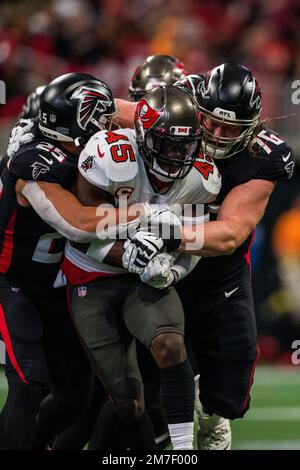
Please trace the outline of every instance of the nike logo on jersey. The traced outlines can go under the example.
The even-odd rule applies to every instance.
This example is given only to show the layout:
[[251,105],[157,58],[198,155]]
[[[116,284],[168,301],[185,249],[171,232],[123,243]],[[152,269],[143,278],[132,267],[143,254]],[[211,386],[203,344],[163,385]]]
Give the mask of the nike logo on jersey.
[[54,164],[53,163],[53,159],[49,159],[44,156],[40,154],[39,155],[42,159],[43,157],[43,161],[44,160],[50,165]]
[[288,160],[290,156],[290,152],[289,151],[288,155],[284,156],[282,156],[283,161],[286,162],[288,161],[286,160]]
[[102,158],[106,155],[100,151],[99,145],[98,143],[97,148],[98,155],[101,159]]
[[227,292],[225,290],[225,297],[228,298],[235,292],[240,288],[238,287],[236,288],[231,291]]

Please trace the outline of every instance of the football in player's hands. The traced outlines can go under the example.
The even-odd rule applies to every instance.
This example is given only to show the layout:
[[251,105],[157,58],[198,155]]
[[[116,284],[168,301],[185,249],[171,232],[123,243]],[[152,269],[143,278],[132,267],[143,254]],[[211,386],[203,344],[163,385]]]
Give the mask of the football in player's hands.
[[145,268],[152,259],[159,253],[163,251],[164,247],[164,243],[162,239],[151,232],[137,231],[131,239],[126,240],[124,244],[124,253],[122,259],[123,267],[132,273],[142,274]]
[[10,136],[7,150],[7,154],[9,158],[13,157],[17,152],[22,144],[31,142],[34,138],[33,128],[34,126],[34,121],[30,119],[21,119],[17,124],[12,130]]
[[140,277],[142,281],[157,289],[163,289],[167,288],[173,284],[177,280],[176,271],[173,271],[171,268],[174,263],[175,259],[171,254],[165,253],[160,253],[151,260],[146,267]]

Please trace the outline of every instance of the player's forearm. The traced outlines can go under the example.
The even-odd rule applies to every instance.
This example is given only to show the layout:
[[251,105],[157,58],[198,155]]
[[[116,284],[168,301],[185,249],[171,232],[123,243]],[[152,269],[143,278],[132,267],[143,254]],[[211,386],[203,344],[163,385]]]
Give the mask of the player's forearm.
[[103,260],[103,262],[112,266],[119,267],[123,268],[122,262],[122,258],[124,251],[123,244],[124,246],[124,241],[118,240],[112,246],[110,250],[106,256]]
[[128,223],[136,219],[144,213],[143,205],[138,205],[117,209],[112,206],[108,207],[102,206],[100,208],[83,206],[76,198],[73,194],[65,190],[58,185],[46,184],[31,182],[23,182],[20,192],[31,205],[41,218],[54,228],[65,237],[72,241],[83,243],[89,242],[99,237],[104,237],[106,233],[108,234],[107,228],[111,229],[116,228],[115,233],[120,223],[124,226],[124,222]]
[[116,99],[115,101],[119,110],[119,112],[116,118],[114,118],[114,122],[120,126],[122,128],[133,128],[134,124],[134,118],[136,110],[136,107],[137,103],[135,103],[120,99]]
[[99,263],[104,263],[111,266],[118,267],[122,267],[122,257],[124,252],[123,247],[124,242],[120,240],[115,241],[107,240],[96,240],[91,243],[86,252],[87,256],[88,256],[95,261]]
[[[95,236],[95,230],[91,232],[86,231],[84,226],[81,220],[83,208],[73,195],[64,190],[63,199],[63,203],[61,200],[62,195],[58,188],[57,194],[55,196],[55,187],[45,193],[39,185],[33,181],[25,182],[19,194],[17,193],[18,201],[20,195],[28,201],[37,214],[47,223],[67,239],[77,242],[84,243],[90,242]],[[88,212],[90,217],[94,217],[96,223],[96,208],[84,208],[85,212]],[[56,200],[59,198],[61,203]]]
[[203,231],[203,245],[200,249],[198,245],[193,248],[193,238],[195,235],[192,230],[192,227],[186,226],[183,230],[183,240],[179,251],[185,251],[191,254],[201,255],[206,257],[211,256],[231,255],[247,238],[253,229],[251,224],[246,224],[242,226],[234,221],[221,221],[215,221],[209,222],[199,227],[199,230]]
[[[230,255],[246,240],[258,224],[264,213],[270,196],[275,187],[276,183],[272,181],[262,180],[253,180],[232,189],[223,202],[219,211],[217,221],[209,222],[198,229],[202,231],[202,248],[197,247],[193,251],[193,244],[189,243],[190,252],[204,256]],[[191,236],[191,228],[187,227],[184,231],[185,238],[183,248],[187,247],[187,241]]]
[[90,207],[80,206],[80,214],[77,215],[77,222],[82,230],[96,234],[95,238],[106,239],[114,239],[113,234],[118,234],[121,232],[125,231],[130,223],[138,220],[144,217],[145,213],[145,209],[143,204],[136,204],[122,208],[116,208],[110,205],[101,204],[97,207]]

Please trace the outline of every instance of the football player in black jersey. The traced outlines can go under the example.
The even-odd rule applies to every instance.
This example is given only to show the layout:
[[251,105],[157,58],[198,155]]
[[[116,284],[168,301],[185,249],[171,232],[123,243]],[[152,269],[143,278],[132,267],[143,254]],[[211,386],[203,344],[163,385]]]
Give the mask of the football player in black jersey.
[[[63,321],[60,315],[61,298],[57,304],[58,294],[52,288],[62,252],[56,241],[64,243],[63,236],[78,242],[86,242],[96,238],[96,227],[101,218],[96,212],[95,207],[82,206],[69,190],[75,185],[78,192],[85,190],[76,179],[77,158],[87,140],[98,130],[111,129],[117,110],[109,88],[102,82],[87,74],[68,74],[55,80],[45,88],[40,99],[39,129],[42,135],[32,140],[32,136],[11,159],[2,176],[3,192],[1,209],[3,213],[2,240],[2,275],[3,287],[1,332],[5,340],[10,361],[6,368],[9,385],[9,396],[1,414],[2,427],[10,432],[3,433],[3,448],[31,448],[35,425],[34,418],[40,398],[42,385],[47,382],[48,372],[41,341],[42,328],[48,340],[45,350],[50,367],[55,361],[63,368],[64,364],[57,354],[68,336],[62,328]],[[79,388],[77,383],[80,368],[74,362],[74,353],[67,343],[68,357],[72,356],[72,366],[67,365],[68,375],[73,381],[69,391],[74,391],[77,399]],[[49,432],[53,408],[46,403],[39,412],[39,434],[45,422],[44,430]],[[129,216],[125,208],[128,223],[137,217],[151,217],[153,213],[150,204],[138,204]],[[10,289],[15,293],[22,293],[18,310],[20,319],[12,328],[11,304],[15,305],[15,299],[11,295]],[[54,435],[70,422],[59,406],[56,412],[61,416],[60,427],[54,422],[48,438]],[[11,409],[24,418],[18,432],[14,431]],[[59,390],[61,376],[49,367],[57,390]],[[25,394],[32,394],[29,411],[24,405]],[[148,436],[148,448],[155,446],[152,431]],[[47,441],[46,435],[39,436],[39,443]],[[81,395],[75,405],[82,406],[83,400]],[[24,329],[24,315],[29,320]],[[115,209],[114,216],[119,214],[122,209]],[[142,430],[139,431],[140,443],[143,439]],[[66,330],[74,335],[69,324]],[[21,403],[20,407],[15,406],[16,399]],[[30,344],[25,344],[25,338],[30,339]],[[60,337],[54,343],[53,335]],[[36,397],[32,396],[35,384]],[[137,434],[137,426],[132,434]],[[107,215],[106,207],[103,217]],[[31,432],[24,433],[25,428]],[[56,312],[49,315],[50,310]],[[54,227],[59,233],[53,232]],[[49,354],[55,355],[54,359]]]
[[[250,249],[256,227],[264,213],[271,195],[278,181],[290,178],[293,174],[294,162],[292,149],[270,129],[266,128],[261,119],[261,94],[257,81],[249,70],[237,64],[222,64],[211,71],[201,80],[196,93],[203,117],[204,137],[202,150],[207,158],[215,159],[222,177],[222,188],[211,208],[211,221],[204,225],[204,248],[188,251],[203,257],[189,276],[178,285],[189,323],[189,332],[200,373],[196,383],[198,391],[196,402],[196,408],[199,420],[199,429],[197,440],[199,449],[229,449],[231,445],[230,420],[243,417],[250,405],[250,393],[256,362],[258,357],[254,306],[251,280]],[[185,227],[182,251],[186,248],[185,242],[190,242],[193,238],[192,228]]]
[[[5,370],[9,388],[7,399],[0,415],[0,448],[5,449],[29,449],[35,447],[36,416],[45,386],[51,378],[60,394],[57,412],[63,414],[64,422],[52,430],[54,434],[74,419],[74,415],[82,409],[89,398],[89,367],[67,312],[64,289],[52,289],[63,252],[64,238],[38,216],[22,193],[26,181],[42,185],[53,185],[54,191],[60,188],[70,189],[74,183],[80,146],[74,144],[74,139],[87,139],[100,129],[109,128],[116,110],[110,89],[102,82],[87,74],[68,74],[51,83],[43,92],[40,120],[41,136],[21,147],[6,167],[1,177],[2,184],[0,208],[0,332],[6,346],[7,358]],[[95,208],[86,208],[85,215],[89,209],[96,228]],[[78,218],[76,228],[84,228]],[[88,102],[89,113],[84,101]]]

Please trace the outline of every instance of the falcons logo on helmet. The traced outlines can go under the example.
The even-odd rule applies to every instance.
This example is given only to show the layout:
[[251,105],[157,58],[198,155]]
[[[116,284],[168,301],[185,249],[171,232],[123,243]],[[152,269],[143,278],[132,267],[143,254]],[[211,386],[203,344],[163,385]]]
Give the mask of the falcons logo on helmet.
[[76,90],[72,97],[79,99],[77,110],[77,121],[81,129],[86,130],[88,124],[97,110],[101,112],[106,111],[112,104],[112,100],[107,97],[104,93],[102,93],[96,89],[87,86],[83,86]]
[[256,79],[254,79],[253,84],[252,94],[250,100],[250,106],[253,108],[260,109],[261,105],[261,98],[259,92],[259,88],[258,83]]

